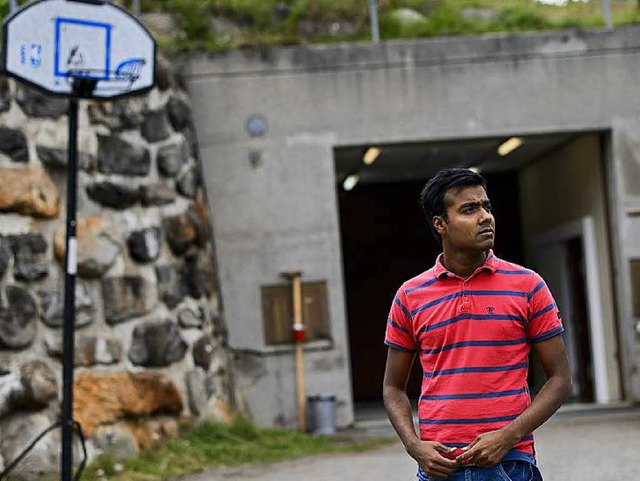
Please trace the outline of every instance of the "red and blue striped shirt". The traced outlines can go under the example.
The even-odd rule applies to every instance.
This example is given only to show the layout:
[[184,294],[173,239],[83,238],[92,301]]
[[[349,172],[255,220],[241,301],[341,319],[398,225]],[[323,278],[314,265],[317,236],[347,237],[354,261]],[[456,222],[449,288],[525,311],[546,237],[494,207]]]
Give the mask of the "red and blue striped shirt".
[[[386,330],[385,344],[394,349],[420,352],[423,378],[418,410],[421,439],[441,442],[450,446],[466,446],[482,433],[504,427],[521,414],[531,403],[527,382],[528,360],[531,344],[552,338],[564,331],[559,313],[551,293],[543,280],[537,273],[500,259],[490,251],[486,261],[466,281],[443,267],[441,254],[433,268],[404,283],[398,291],[392,305]],[[533,435],[529,434],[515,445],[514,450],[534,456]]]

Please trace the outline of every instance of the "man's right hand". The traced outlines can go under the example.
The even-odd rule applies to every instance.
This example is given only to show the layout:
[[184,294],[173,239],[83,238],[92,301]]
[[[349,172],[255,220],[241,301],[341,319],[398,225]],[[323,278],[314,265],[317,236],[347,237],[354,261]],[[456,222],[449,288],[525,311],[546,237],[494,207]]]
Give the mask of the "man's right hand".
[[441,443],[429,441],[419,441],[408,448],[408,454],[414,458],[428,475],[435,478],[442,479],[447,478],[455,469],[459,467],[456,461],[445,458],[442,454],[455,452],[455,448],[448,447]]

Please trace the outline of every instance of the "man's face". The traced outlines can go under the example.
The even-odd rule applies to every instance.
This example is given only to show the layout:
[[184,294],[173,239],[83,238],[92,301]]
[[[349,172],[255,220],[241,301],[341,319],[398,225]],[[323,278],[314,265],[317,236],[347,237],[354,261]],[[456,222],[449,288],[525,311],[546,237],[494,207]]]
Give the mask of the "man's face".
[[445,195],[445,207],[447,215],[447,220],[439,216],[434,218],[434,224],[442,237],[443,245],[464,252],[481,252],[493,248],[495,233],[495,221],[487,194],[481,185],[449,189]]

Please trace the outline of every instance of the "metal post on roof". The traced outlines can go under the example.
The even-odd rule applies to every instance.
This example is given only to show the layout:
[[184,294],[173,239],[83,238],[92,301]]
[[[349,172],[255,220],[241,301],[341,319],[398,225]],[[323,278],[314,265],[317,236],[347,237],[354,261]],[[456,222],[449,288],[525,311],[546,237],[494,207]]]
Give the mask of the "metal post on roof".
[[613,27],[612,20],[611,4],[611,0],[602,0],[603,12],[604,13],[605,25],[607,29],[611,29]]
[[377,44],[380,40],[378,16],[376,1],[374,0],[369,0],[369,7],[371,26],[371,31],[372,41]]

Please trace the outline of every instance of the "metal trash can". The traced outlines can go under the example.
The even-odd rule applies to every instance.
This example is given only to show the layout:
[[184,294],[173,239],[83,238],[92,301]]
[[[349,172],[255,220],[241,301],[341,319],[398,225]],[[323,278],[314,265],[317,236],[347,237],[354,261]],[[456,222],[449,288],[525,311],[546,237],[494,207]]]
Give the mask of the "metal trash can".
[[331,435],[336,433],[336,414],[335,410],[336,402],[336,395],[318,394],[307,398],[308,403],[311,432],[314,434],[325,435]]

